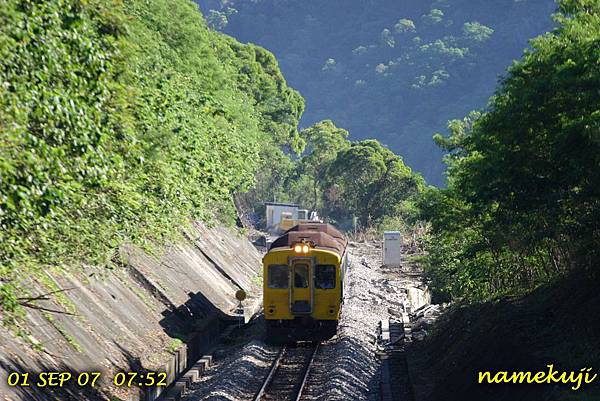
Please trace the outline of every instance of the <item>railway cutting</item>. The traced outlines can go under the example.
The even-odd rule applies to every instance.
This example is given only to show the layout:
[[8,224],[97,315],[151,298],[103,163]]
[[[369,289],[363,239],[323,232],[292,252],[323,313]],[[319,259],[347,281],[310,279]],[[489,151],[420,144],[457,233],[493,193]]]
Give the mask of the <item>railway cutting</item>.
[[[237,349],[226,345],[215,353],[215,366],[184,396],[183,401],[211,401],[217,399],[243,400],[344,401],[381,401],[386,392],[382,385],[382,360],[376,356],[389,351],[387,364],[393,380],[386,389],[389,399],[410,400],[410,386],[407,368],[402,357],[403,346],[397,353],[396,346],[400,345],[401,333],[396,333],[396,327],[408,328],[404,323],[410,314],[413,338],[420,339],[424,333],[419,323],[419,315],[428,314],[430,310],[427,289],[422,285],[420,269],[411,262],[410,256],[419,251],[409,244],[402,245],[400,266],[387,266],[382,264],[383,242],[371,240],[350,241],[347,248],[347,265],[343,296],[336,333],[332,338],[325,340],[312,340],[288,341],[281,346],[271,340],[270,333],[263,323],[269,310],[252,325],[240,330]],[[383,343],[378,339],[382,320],[390,322],[390,338]],[[298,257],[290,252],[282,261]],[[276,309],[285,307],[284,303],[276,305]],[[317,243],[309,252],[319,248]],[[275,289],[283,292],[287,289]]]

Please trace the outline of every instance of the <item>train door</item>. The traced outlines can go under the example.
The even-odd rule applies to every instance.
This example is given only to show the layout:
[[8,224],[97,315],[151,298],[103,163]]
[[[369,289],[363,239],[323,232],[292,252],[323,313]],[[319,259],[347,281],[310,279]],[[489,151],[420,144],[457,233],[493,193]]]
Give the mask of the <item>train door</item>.
[[312,313],[313,306],[312,297],[313,293],[312,272],[312,265],[309,260],[301,259],[292,262],[292,277],[290,289],[290,309],[293,314],[308,314]]

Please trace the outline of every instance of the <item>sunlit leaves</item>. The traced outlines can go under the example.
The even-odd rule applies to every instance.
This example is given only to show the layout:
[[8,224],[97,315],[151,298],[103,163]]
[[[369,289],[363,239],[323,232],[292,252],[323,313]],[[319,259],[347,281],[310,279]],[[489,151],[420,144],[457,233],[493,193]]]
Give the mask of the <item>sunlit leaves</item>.
[[416,27],[413,21],[409,19],[404,18],[399,20],[397,24],[394,25],[394,28],[397,33],[412,33],[416,32]]
[[466,39],[476,43],[481,43],[487,41],[495,31],[493,29],[481,24],[478,22],[467,22],[463,24],[462,30]]
[[341,192],[339,205],[347,212],[357,216],[363,226],[374,223],[387,216],[395,216],[401,202],[410,198],[420,192],[423,187],[423,181],[421,177],[415,174],[403,163],[402,159],[383,146],[377,140],[367,140],[353,143],[348,147],[338,152],[327,171],[325,183],[325,188],[337,187]]
[[173,238],[190,219],[233,218],[232,193],[249,189],[267,151],[284,145],[300,152],[304,146],[295,128],[303,109],[303,99],[286,85],[272,54],[253,45],[246,46],[208,29],[196,6],[190,1],[153,0],[149,1],[115,1],[51,0],[37,3],[26,0],[5,0],[0,2],[0,245],[0,307],[6,313],[14,313],[14,285],[10,283],[18,267],[20,274],[34,274],[47,265],[109,264],[116,247],[127,240],[145,246],[151,241],[160,243]]
[[482,114],[473,114],[463,120],[450,122],[451,137],[436,136],[435,141],[448,151],[448,190],[429,190],[421,200],[422,216],[432,222],[432,236],[429,243],[431,273],[438,288],[455,297],[475,299],[529,290],[541,282],[574,270],[597,274],[600,244],[600,131],[598,127],[600,61],[600,4],[592,2],[565,2],[561,3],[560,25],[557,30],[532,40],[532,50],[526,52],[522,60],[514,64],[490,103],[489,110]]
[[427,24],[433,25],[442,23],[443,22],[444,16],[444,14],[442,10],[434,8],[427,14],[422,16],[422,20]]

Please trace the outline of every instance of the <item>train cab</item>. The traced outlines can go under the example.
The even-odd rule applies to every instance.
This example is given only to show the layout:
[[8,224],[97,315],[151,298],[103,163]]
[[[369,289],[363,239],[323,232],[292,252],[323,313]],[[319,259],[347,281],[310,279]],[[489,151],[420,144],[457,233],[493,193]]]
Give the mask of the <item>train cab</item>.
[[318,223],[296,225],[274,241],[263,259],[264,295],[264,305],[267,339],[274,342],[313,340],[320,340],[331,338],[336,332],[343,299],[343,290],[348,258],[346,254],[347,241],[343,234],[329,224]]

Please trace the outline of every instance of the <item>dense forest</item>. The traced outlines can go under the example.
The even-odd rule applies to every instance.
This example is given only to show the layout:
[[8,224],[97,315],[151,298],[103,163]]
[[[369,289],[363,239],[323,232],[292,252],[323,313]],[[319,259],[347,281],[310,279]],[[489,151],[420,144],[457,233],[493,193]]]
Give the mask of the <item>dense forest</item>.
[[[311,103],[313,124],[298,130],[305,100],[287,84],[272,53],[253,44],[244,45],[215,29],[234,25],[234,17],[245,13],[233,8],[207,13],[208,24],[190,0],[110,1],[56,0],[47,1],[1,0],[0,15],[0,302],[4,323],[17,328],[25,280],[35,280],[57,291],[43,273],[92,264],[115,268],[118,245],[128,241],[148,248],[177,238],[181,227],[196,219],[234,223],[234,198],[240,207],[260,212],[264,200],[291,200],[317,210],[343,228],[402,228],[425,221],[430,229],[422,239],[427,255],[424,260],[434,288],[446,299],[478,300],[522,292],[575,271],[596,277],[600,241],[600,7],[595,0],[562,0],[553,21],[557,28],[535,39],[517,63],[494,64],[521,42],[502,33],[509,26],[524,35],[548,25],[546,13],[528,25],[526,16],[546,3],[511,2],[488,20],[463,13],[484,9],[481,3],[437,2],[439,9],[420,4],[404,17],[373,8],[364,8],[364,45],[382,22],[368,13],[386,14],[393,27],[386,39],[352,53],[352,57],[387,54],[388,60],[407,55],[406,64],[384,64],[375,80],[365,79],[364,93],[352,83],[343,98],[349,116],[366,128],[347,131],[328,117],[345,120],[323,105],[343,92],[326,90],[332,97]],[[403,158],[375,139],[349,140],[353,137],[388,132],[379,123],[403,129],[397,109],[408,110],[375,93],[401,93],[395,100],[418,106],[425,97],[433,104],[409,117],[425,127],[409,140],[398,135],[405,159],[437,164],[428,143],[437,143],[446,154],[448,188],[429,187]],[[391,85],[395,73],[439,68],[438,49],[458,55],[464,45],[464,60],[447,66],[439,84],[407,87],[404,78]],[[323,15],[337,15],[332,21],[350,25],[352,7],[341,8],[327,2],[329,11],[311,19],[299,10],[297,18],[316,24],[310,35],[322,35]],[[306,81],[336,84],[335,74],[346,71],[340,55],[332,53],[316,73],[303,69],[318,79]],[[489,90],[486,75],[509,68],[486,109],[480,101]],[[459,112],[467,117],[449,122],[450,135],[430,138],[437,121]],[[340,52],[356,44],[354,36],[332,44]],[[410,157],[410,143],[419,143],[417,152]],[[344,32],[331,23],[328,28],[337,35]],[[251,2],[243,7],[264,7],[263,2]],[[299,47],[307,33],[296,33]],[[494,25],[501,18],[511,21],[509,25]],[[291,14],[286,12],[279,16],[282,25]],[[404,48],[402,34],[411,38]],[[310,3],[296,3],[298,7],[313,7]],[[450,102],[450,92],[461,96]],[[468,113],[475,104],[481,111]],[[431,50],[431,60],[421,58]]]
[[429,229],[423,240],[427,255],[424,259],[433,286],[444,299],[479,300],[520,293],[574,272],[594,275],[600,247],[600,91],[600,6],[593,2],[562,1],[553,18],[557,28],[532,40],[530,48],[508,70],[486,108],[448,122],[449,136],[435,135],[434,140],[446,154],[448,188],[426,187],[423,178],[404,164],[403,160],[374,140],[348,142],[349,133],[327,119],[301,131],[300,136],[307,146],[299,158],[288,158],[287,168],[279,167],[277,179],[268,183],[261,195],[296,202],[320,210],[330,220],[342,227],[378,228],[409,228],[418,222],[428,223]]
[[449,153],[446,157],[449,180],[447,189],[429,189],[420,198],[421,217],[432,224],[431,236],[428,241],[428,262],[436,287],[449,297],[474,300],[531,290],[540,284],[571,273],[598,278],[600,238],[600,5],[596,0],[562,0],[555,18],[558,28],[553,32],[536,38],[521,60],[510,67],[487,111],[474,113],[449,124],[451,135],[447,137],[436,136],[436,141]]
[[425,182],[421,175],[414,173],[403,161],[401,157],[395,154],[375,140],[350,141],[348,131],[338,127],[330,120],[323,120],[308,128],[301,130],[299,134],[304,150],[296,154],[287,154],[278,149],[271,153],[272,169],[257,174],[256,185],[249,191],[239,196],[247,210],[253,210],[255,220],[260,226],[264,219],[264,201],[272,199],[296,203],[317,211],[330,222],[346,230],[382,229],[385,225],[406,228],[417,220],[416,202],[425,188]]
[[236,40],[208,29],[194,2],[184,0],[118,1],[51,0],[42,2],[22,0],[1,0],[0,7],[0,305],[3,322],[13,326],[28,295],[22,291],[31,279],[47,286],[49,293],[58,289],[43,271],[48,270],[58,272],[91,264],[113,267],[117,246],[128,241],[148,248],[176,237],[184,224],[194,219],[218,218],[222,221],[233,221],[235,214],[231,193],[244,191],[253,185],[255,172],[268,164],[262,155],[270,149],[296,149],[300,143],[296,127],[305,103],[298,93],[287,86],[272,54],[256,46],[239,44]]
[[45,272],[63,273],[90,265],[118,267],[118,246],[133,242],[151,252],[168,241],[178,240],[181,228],[195,219],[232,224],[236,216],[234,197],[240,207],[260,212],[265,199],[294,200],[315,208],[343,227],[376,225],[409,210],[425,187],[423,179],[404,164],[401,158],[374,140],[350,142],[346,131],[326,120],[299,132],[297,127],[304,108],[304,99],[286,84],[274,55],[257,46],[244,44],[209,28],[194,2],[179,0],[176,7],[169,1],[108,1],[56,0],[40,3],[23,0],[5,0],[0,11],[0,122],[1,126],[0,165],[0,304],[4,323],[19,331],[19,317],[28,301],[26,290],[29,279],[48,288],[49,293],[61,291]]
[[406,163],[425,176],[428,182],[438,185],[444,184],[442,153],[431,140],[433,133],[445,131],[447,121],[461,117],[472,110],[485,107],[487,99],[492,95],[499,76],[504,74],[506,66],[519,57],[531,38],[552,28],[551,16],[556,6],[554,0],[505,0],[493,2],[482,0],[447,0],[411,1],[373,0],[300,1],[286,0],[196,0],[202,7],[211,26],[235,37],[240,41],[256,43],[274,52],[287,79],[307,99],[307,107],[301,123],[305,127],[325,119],[331,119],[339,126],[349,130],[352,140],[375,138],[403,157]]

